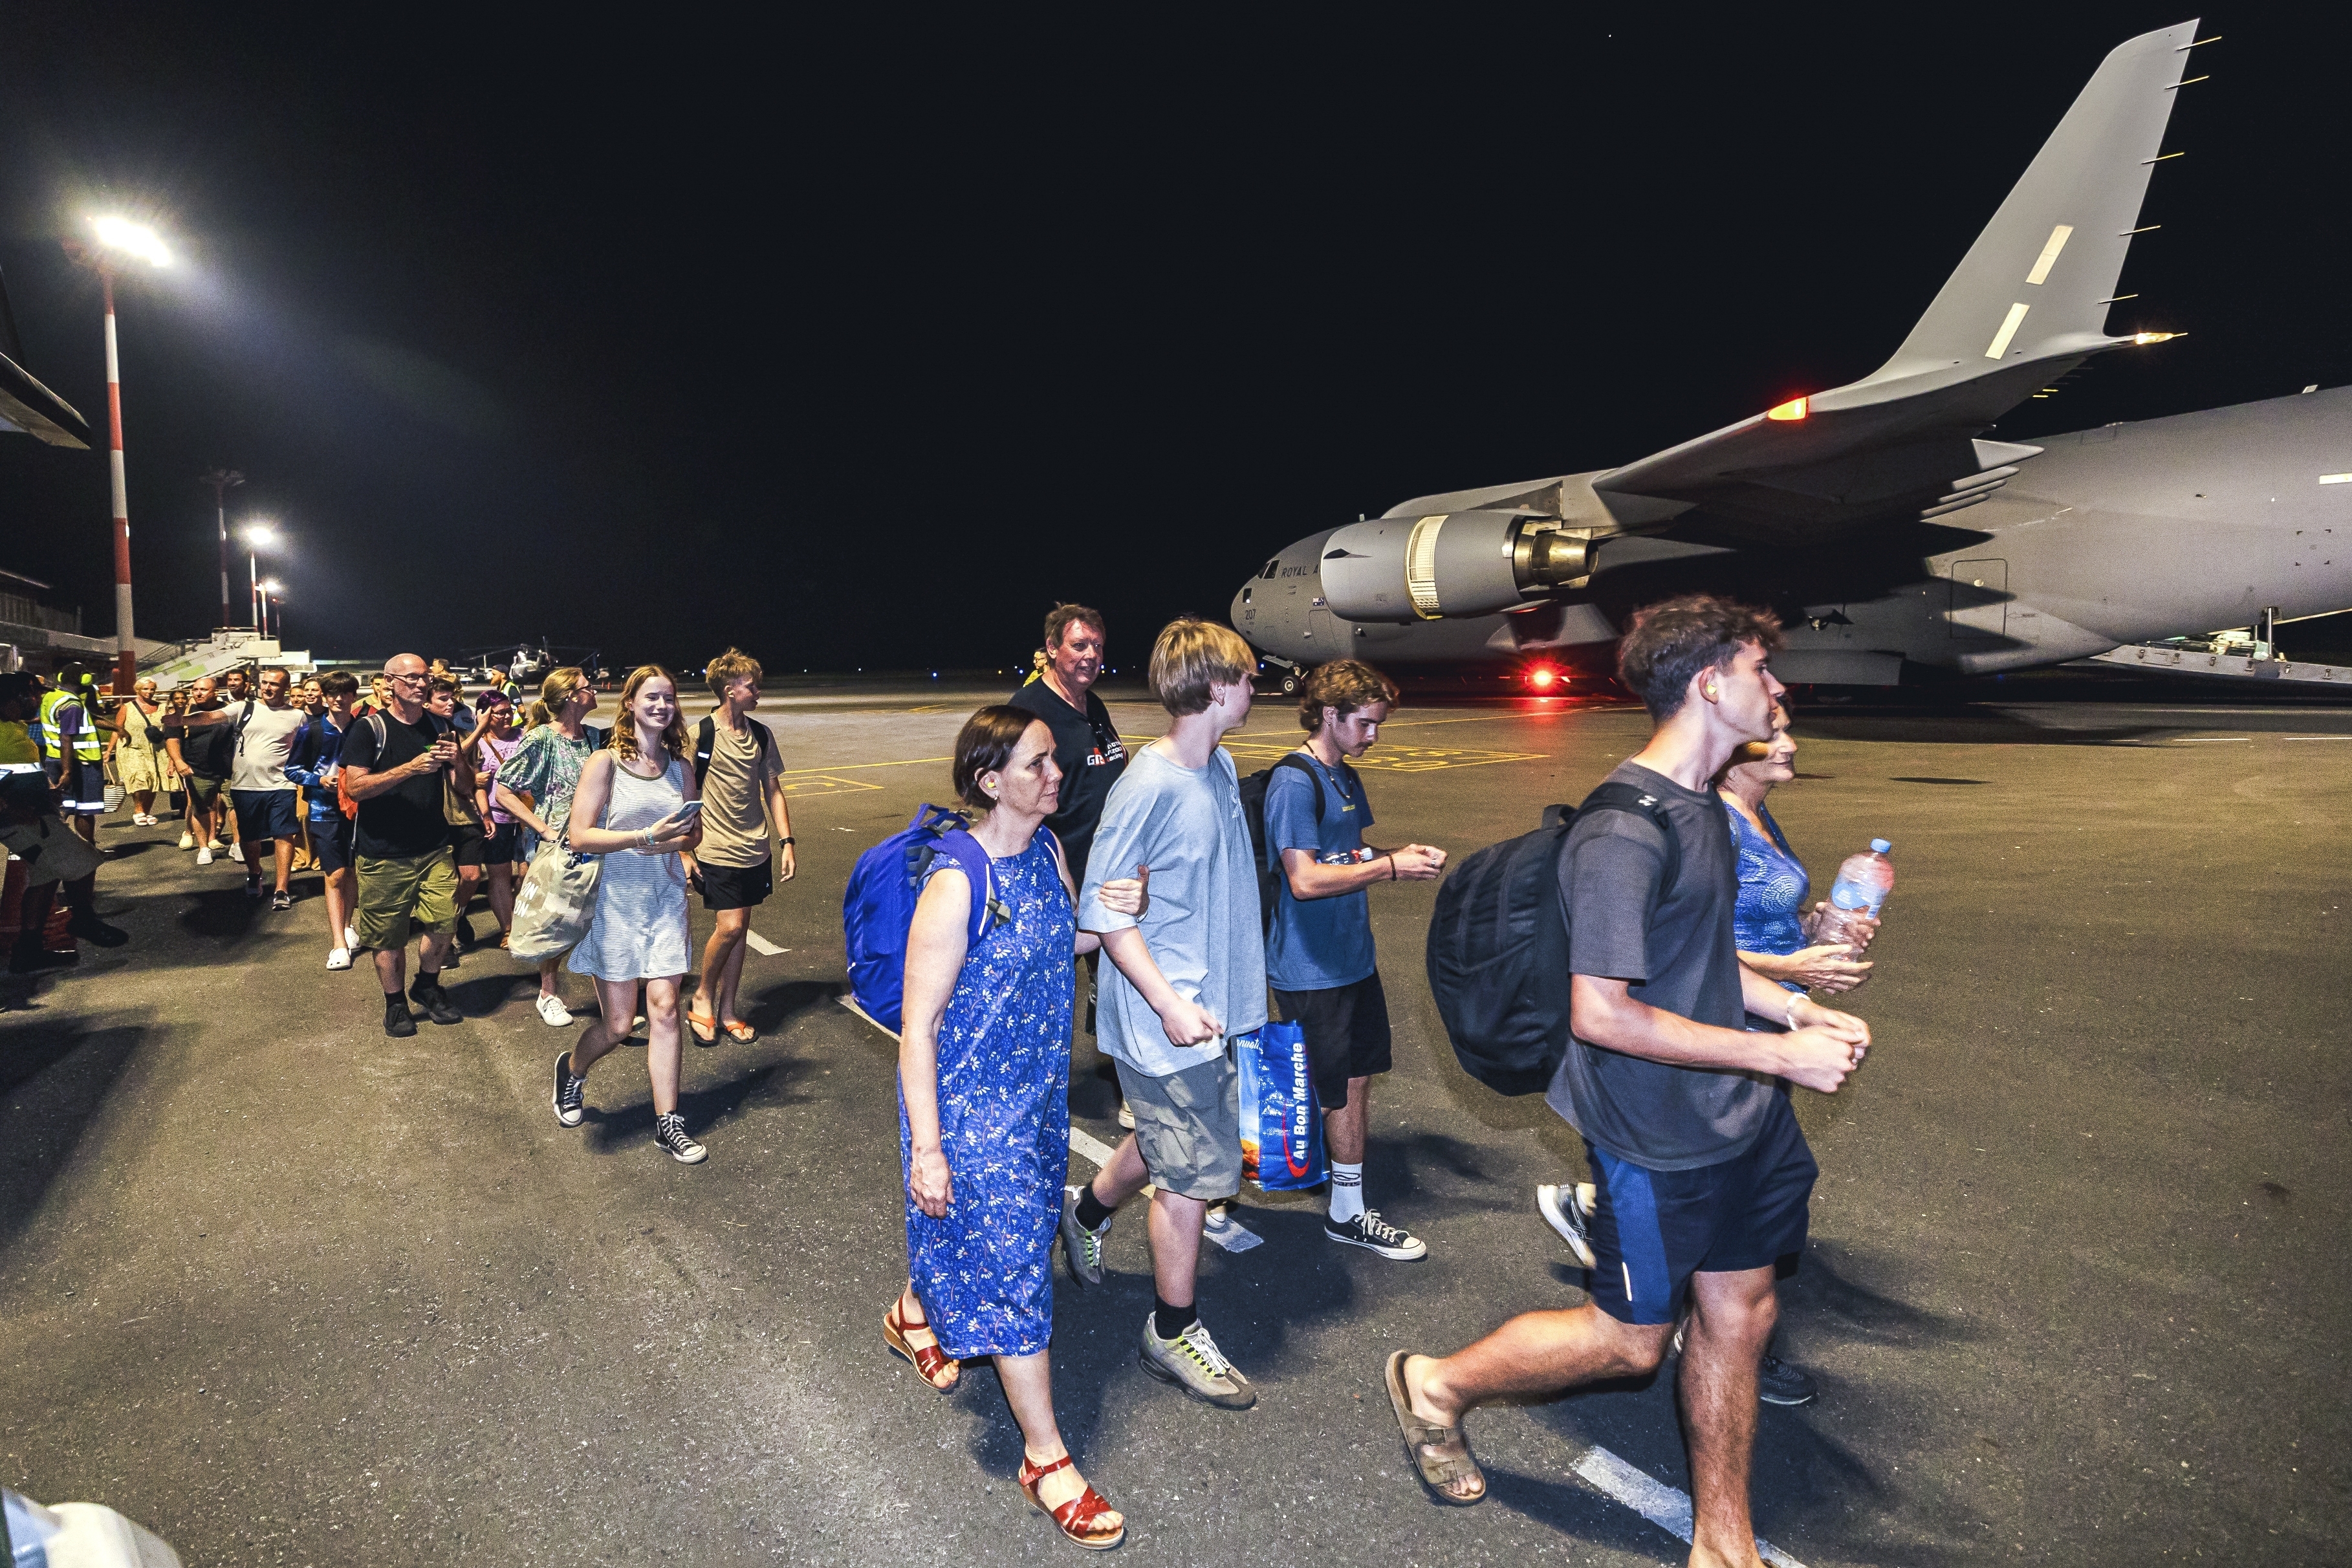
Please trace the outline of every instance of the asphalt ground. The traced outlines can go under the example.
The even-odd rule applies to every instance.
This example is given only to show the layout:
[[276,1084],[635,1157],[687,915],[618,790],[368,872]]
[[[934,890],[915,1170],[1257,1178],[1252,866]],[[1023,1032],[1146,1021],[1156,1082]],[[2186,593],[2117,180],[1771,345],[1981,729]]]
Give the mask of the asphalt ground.
[[[449,977],[467,1022],[387,1041],[367,968],[331,975],[315,877],[290,914],[254,907],[227,859],[200,871],[164,831],[107,819],[100,903],[136,940],[65,976],[0,985],[0,1478],[41,1500],[102,1500],[160,1531],[194,1564],[1031,1563],[1070,1552],[1015,1491],[1018,1434],[984,1364],[943,1399],[883,1351],[878,1324],[905,1268],[889,1041],[844,1009],[838,896],[855,856],[945,791],[950,737],[980,691],[866,689],[770,702],[793,774],[800,871],[753,922],[783,952],[746,962],[754,1045],[688,1049],[684,1109],[712,1158],[686,1169],[656,1152],[638,1052],[599,1065],[583,1128],[559,1128],[547,1107],[549,1064],[568,1037],[534,1017],[529,973],[488,948]],[[1870,836],[1891,837],[1899,876],[1870,982],[1852,997],[1878,1047],[1838,1097],[1796,1096],[1822,1171],[1804,1270],[1783,1289],[1781,1353],[1820,1378],[1818,1404],[1761,1412],[1754,1492],[1759,1531],[1801,1563],[2342,1562],[2347,1553],[2346,1013],[2352,711],[2167,705],[1800,713],[1801,776],[1772,805],[1819,883]],[[1132,1522],[1123,1559],[1141,1563],[1678,1563],[1682,1544],[1570,1472],[1598,1445],[1669,1486],[1688,1486],[1668,1376],[1475,1415],[1471,1428],[1493,1495],[1471,1510],[1432,1507],[1411,1478],[1379,1377],[1391,1349],[1449,1350],[1522,1309],[1579,1301],[1580,1276],[1533,1210],[1532,1187],[1581,1170],[1576,1140],[1537,1100],[1502,1100],[1461,1075],[1435,1023],[1419,958],[1434,886],[1399,885],[1371,899],[1396,1028],[1396,1070],[1375,1088],[1368,1197],[1431,1244],[1427,1261],[1398,1265],[1327,1242],[1308,1198],[1244,1195],[1241,1220],[1270,1245],[1206,1257],[1200,1301],[1222,1344],[1263,1390],[1244,1415],[1194,1405],[1139,1371],[1133,1344],[1151,1299],[1139,1210],[1121,1212],[1103,1289],[1059,1288],[1057,1408],[1085,1471]],[[1536,700],[1403,710],[1365,767],[1381,843],[1421,839],[1461,854],[1532,826],[1542,803],[1578,797],[1646,732],[1638,711]],[[1077,1126],[1117,1141],[1106,1066],[1081,1036],[1072,1081]],[[1296,739],[1290,712],[1270,699],[1234,742],[1246,771]],[[1156,710],[1125,700],[1113,712],[1136,743],[1157,732]]]

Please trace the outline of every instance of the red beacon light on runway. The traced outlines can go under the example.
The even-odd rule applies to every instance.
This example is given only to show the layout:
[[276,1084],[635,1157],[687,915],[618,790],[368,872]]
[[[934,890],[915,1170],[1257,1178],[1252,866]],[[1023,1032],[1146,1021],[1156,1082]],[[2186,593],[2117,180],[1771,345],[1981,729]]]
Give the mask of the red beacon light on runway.
[[1555,687],[1564,683],[1564,679],[1557,668],[1549,665],[1538,665],[1529,670],[1526,678],[1528,684],[1538,693],[1551,692]]
[[1809,415],[1809,397],[1801,395],[1769,408],[1765,416],[1768,420],[1784,422],[1802,421]]

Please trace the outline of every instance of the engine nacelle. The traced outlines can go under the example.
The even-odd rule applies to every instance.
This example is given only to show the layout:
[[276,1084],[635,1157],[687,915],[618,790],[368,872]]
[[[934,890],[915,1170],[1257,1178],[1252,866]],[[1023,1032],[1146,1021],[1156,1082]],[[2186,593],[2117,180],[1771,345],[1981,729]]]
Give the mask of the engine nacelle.
[[1326,601],[1333,614],[1349,621],[1405,623],[1451,616],[1476,616],[1505,611],[1591,573],[1593,541],[1559,532],[1548,520],[1511,511],[1473,511],[1370,520],[1339,529],[1325,543],[1319,570]]

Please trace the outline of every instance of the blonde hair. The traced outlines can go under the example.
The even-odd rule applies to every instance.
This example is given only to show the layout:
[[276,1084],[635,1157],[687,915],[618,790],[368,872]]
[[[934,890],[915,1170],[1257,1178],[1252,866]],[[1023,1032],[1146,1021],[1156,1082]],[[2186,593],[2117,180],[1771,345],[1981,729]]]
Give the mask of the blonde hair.
[[[677,679],[662,666],[646,664],[633,670],[626,679],[618,697],[619,709],[608,743],[623,762],[638,760],[641,754],[632,704],[635,697],[647,680],[657,679],[668,681],[676,693]],[[681,710],[676,711],[661,737],[662,746],[671,758],[683,759],[687,752],[687,736]]]
[[1211,704],[1213,684],[1235,685],[1254,675],[1257,661],[1248,644],[1230,627],[1187,616],[1167,625],[1156,640],[1149,664],[1149,684],[1170,715],[1180,717],[1203,712]]
[[764,672],[758,660],[731,646],[709,664],[704,674],[713,696],[724,700],[728,683],[748,678],[756,684],[763,678]]
[[577,690],[590,684],[584,672],[580,667],[562,667],[551,671],[541,683],[540,701],[551,718]]

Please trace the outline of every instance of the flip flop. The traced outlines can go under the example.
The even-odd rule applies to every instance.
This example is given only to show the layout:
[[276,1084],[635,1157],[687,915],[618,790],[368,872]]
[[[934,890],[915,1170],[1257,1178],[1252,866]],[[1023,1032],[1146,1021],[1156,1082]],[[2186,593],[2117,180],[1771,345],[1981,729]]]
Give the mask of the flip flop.
[[757,1029],[746,1022],[737,1020],[721,1023],[720,1026],[734,1042],[748,1044],[756,1040],[758,1037]]
[[714,1045],[716,1040],[715,1026],[710,1020],[688,1011],[686,1015],[686,1021],[698,1041],[705,1045]]
[[[1402,1371],[1412,1352],[1398,1351],[1386,1363],[1385,1382],[1411,1462],[1433,1500],[1446,1506],[1466,1507],[1483,1500],[1486,1494],[1484,1474],[1471,1455],[1462,1426],[1435,1426],[1414,1416]],[[1478,1480],[1479,1491],[1468,1497],[1457,1496],[1446,1489],[1446,1482],[1473,1479]],[[1429,1454],[1426,1448],[1458,1447],[1459,1457]]]

